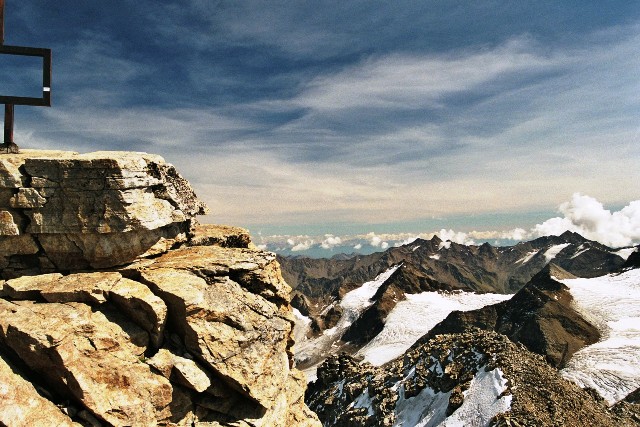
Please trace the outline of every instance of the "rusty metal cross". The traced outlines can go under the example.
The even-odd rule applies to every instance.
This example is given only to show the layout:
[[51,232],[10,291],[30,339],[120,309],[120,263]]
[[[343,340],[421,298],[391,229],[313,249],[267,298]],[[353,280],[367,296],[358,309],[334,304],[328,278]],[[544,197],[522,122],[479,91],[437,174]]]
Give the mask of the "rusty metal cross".
[[3,143],[0,146],[0,152],[15,153],[19,152],[13,138],[14,112],[14,105],[51,106],[51,49],[12,46],[4,45],[4,10],[5,0],[0,0],[0,54],[14,55],[36,57],[41,57],[43,62],[42,85],[42,97],[4,96],[0,95],[0,103],[5,104],[4,137]]

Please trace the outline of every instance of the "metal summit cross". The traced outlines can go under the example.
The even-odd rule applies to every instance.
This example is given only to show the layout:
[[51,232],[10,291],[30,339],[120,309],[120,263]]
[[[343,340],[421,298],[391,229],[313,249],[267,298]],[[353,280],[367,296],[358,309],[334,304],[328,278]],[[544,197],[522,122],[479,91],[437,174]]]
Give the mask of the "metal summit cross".
[[13,136],[14,112],[14,105],[51,106],[51,49],[37,48],[4,45],[4,10],[5,0],[0,0],[0,55],[8,55],[34,57],[42,57],[42,97],[10,96],[5,96],[0,93],[0,104],[5,104],[4,137],[3,143],[0,146],[0,153],[18,153],[18,146],[14,143]]

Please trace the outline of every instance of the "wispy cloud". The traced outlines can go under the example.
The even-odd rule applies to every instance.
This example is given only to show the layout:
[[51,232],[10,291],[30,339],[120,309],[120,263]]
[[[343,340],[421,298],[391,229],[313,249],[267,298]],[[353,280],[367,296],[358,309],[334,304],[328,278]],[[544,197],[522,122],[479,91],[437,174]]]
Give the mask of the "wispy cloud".
[[[612,16],[601,16],[596,6],[584,5],[580,19],[562,20],[575,12],[566,6],[553,6],[555,13],[520,13],[523,7],[479,2],[458,7],[431,2],[331,2],[295,5],[193,0],[178,3],[122,0],[125,7],[61,1],[54,10],[43,11],[26,2],[14,3],[19,19],[12,23],[28,44],[49,41],[54,49],[54,106],[50,109],[19,108],[16,126],[18,142],[33,148],[126,149],[160,153],[177,166],[215,213],[210,220],[247,226],[266,224],[388,223],[482,212],[519,212],[556,206],[576,190],[608,204],[637,199],[640,96],[640,43],[637,5],[621,5]],[[528,12],[548,11],[548,5],[537,5]]]

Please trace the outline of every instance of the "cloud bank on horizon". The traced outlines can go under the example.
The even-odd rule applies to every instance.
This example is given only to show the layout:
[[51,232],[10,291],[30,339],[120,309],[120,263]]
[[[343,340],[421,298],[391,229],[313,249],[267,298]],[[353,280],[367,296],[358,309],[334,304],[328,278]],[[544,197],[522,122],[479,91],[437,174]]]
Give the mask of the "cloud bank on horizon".
[[[215,213],[207,220],[259,229],[264,225],[313,225],[391,223],[418,223],[424,219],[499,213],[515,215],[512,224],[522,220],[522,213],[551,209],[577,190],[609,205],[621,206],[639,198],[640,165],[640,78],[640,3],[585,1],[578,7],[568,2],[532,1],[498,3],[489,1],[336,1],[266,3],[254,0],[204,2],[200,0],[115,0],[111,2],[8,0],[5,13],[6,44],[51,47],[54,55],[53,108],[16,108],[16,142],[26,148],[135,150],[161,154],[184,174]],[[571,224],[596,234],[604,232],[587,224],[602,217],[579,220],[577,209],[561,220],[543,226],[549,228]],[[329,249],[345,244],[341,233],[325,236],[295,241],[299,249],[319,243]],[[377,247],[394,242],[377,234],[355,244]],[[471,223],[466,226],[495,230],[493,222]],[[624,221],[625,212],[610,221]]]
[[[419,238],[428,239],[437,236],[444,241],[449,241],[466,245],[472,245],[487,241],[497,245],[506,244],[552,235],[559,235],[567,231],[576,232],[587,238],[614,248],[627,247],[640,244],[640,200],[633,201],[618,211],[612,212],[604,207],[602,203],[590,196],[574,193],[569,201],[562,203],[557,210],[564,216],[551,218],[526,230],[522,228],[500,231],[491,230],[485,231],[457,232],[451,229],[444,229],[434,232],[412,233],[392,233],[378,234],[371,232],[361,235],[336,236],[329,234],[315,238],[307,235],[302,236],[253,236],[260,247],[285,254],[311,254],[317,256],[330,256],[336,253],[368,253],[384,250],[391,246],[398,246],[410,244]],[[282,244],[285,237],[287,244]]]

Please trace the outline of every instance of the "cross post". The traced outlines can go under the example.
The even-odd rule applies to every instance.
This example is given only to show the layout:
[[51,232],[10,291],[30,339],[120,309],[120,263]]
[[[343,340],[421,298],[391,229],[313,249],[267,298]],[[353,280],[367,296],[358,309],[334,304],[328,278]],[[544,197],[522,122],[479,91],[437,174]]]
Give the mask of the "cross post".
[[[4,142],[3,147],[6,148],[7,152],[12,151],[17,151],[17,147],[15,148],[15,144],[13,140],[14,114],[14,104],[5,104],[4,134]],[[4,6],[5,0],[0,0],[0,46],[4,45]]]
[[42,58],[42,97],[37,97],[0,95],[0,104],[5,104],[4,141],[0,145],[0,152],[13,153],[19,153],[18,148],[14,141],[13,135],[14,123],[14,105],[51,106],[51,50],[49,49],[4,45],[4,12],[5,0],[0,0],[0,54],[3,54]]

